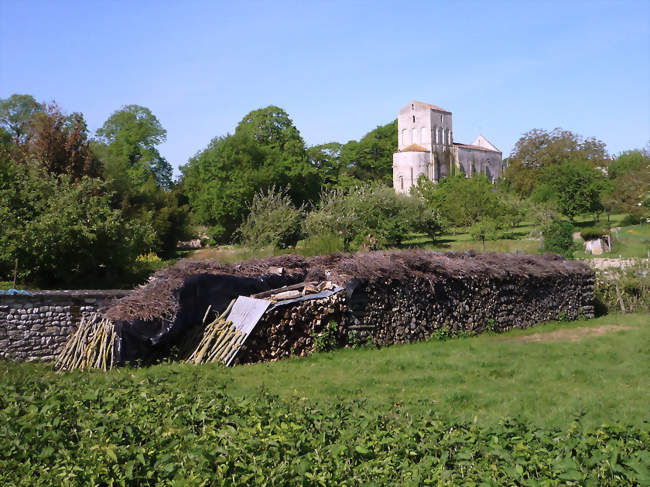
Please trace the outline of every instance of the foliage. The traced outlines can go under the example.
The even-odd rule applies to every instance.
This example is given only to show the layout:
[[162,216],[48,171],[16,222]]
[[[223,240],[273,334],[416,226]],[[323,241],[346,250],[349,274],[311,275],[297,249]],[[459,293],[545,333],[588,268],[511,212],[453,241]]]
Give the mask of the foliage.
[[336,188],[349,188],[372,182],[380,183],[387,186],[392,186],[392,175],[393,153],[397,151],[397,121],[395,120],[387,124],[378,126],[366,134],[358,141],[352,140],[344,144],[333,142],[315,146],[308,149],[310,162],[319,170],[323,180],[323,190],[329,190]]
[[552,220],[548,226],[543,229],[543,250],[549,252],[557,253],[571,258],[575,249],[575,245],[573,239],[573,226],[568,222],[560,220]]
[[524,134],[517,142],[508,160],[508,165],[504,174],[506,186],[522,197],[527,197],[532,193],[544,169],[570,160],[581,161],[592,167],[606,167],[609,160],[605,145],[602,141],[592,138],[584,138],[570,131],[557,128],[549,132],[541,129],[534,129]]
[[127,105],[114,112],[97,132],[98,140],[95,150],[99,155],[105,169],[107,178],[113,180],[117,190],[123,192],[144,183],[152,176],[161,188],[170,189],[172,181],[172,167],[158,151],[157,146],[166,141],[166,132],[158,119],[148,108],[137,105]]
[[484,219],[503,220],[505,214],[510,214],[509,221],[516,221],[519,217],[515,216],[514,205],[510,204],[504,204],[491,181],[484,174],[476,174],[468,179],[462,174],[444,178],[437,184],[422,177],[418,180],[418,184],[414,189],[414,194],[422,196],[426,202],[428,206],[438,211],[446,223],[452,226],[463,227],[470,226]]
[[628,213],[639,219],[650,216],[650,153],[648,149],[623,152],[609,167],[610,184],[603,195],[603,201],[606,208],[611,211]]
[[608,175],[610,179],[616,179],[624,174],[628,172],[635,172],[641,169],[647,169],[650,164],[650,152],[646,149],[637,149],[621,152],[608,167]]
[[125,221],[120,212],[110,207],[110,195],[104,192],[101,181],[85,177],[75,184],[68,175],[53,176],[49,174],[40,166],[34,163],[16,164],[0,162],[0,219],[3,223],[3,230],[0,234],[0,276],[8,278],[13,271],[14,259],[18,259],[21,279],[41,285],[87,286],[90,281],[94,286],[107,281],[117,281],[121,275],[127,271],[138,255],[150,247],[153,235],[150,227]]
[[[569,343],[523,343],[490,337],[433,342],[375,350],[343,350],[299,360],[232,368],[168,364],[138,370],[127,368],[106,373],[56,374],[43,365],[0,362],[0,482],[4,485],[307,485],[428,485],[536,485],[647,485],[648,446],[646,369],[647,314],[597,320],[594,324],[631,323],[633,329]],[[518,332],[524,334],[573,327],[564,323]],[[540,424],[538,416],[557,411],[558,423]],[[483,423],[485,408],[496,414],[493,420]],[[457,410],[467,411],[467,421],[454,416]],[[273,384],[274,396],[263,384]]]
[[42,113],[44,109],[43,105],[39,103],[30,95],[14,94],[5,99],[0,99],[0,128],[6,131],[13,143],[17,145],[21,145],[25,143],[30,129],[30,124],[34,116],[39,113]]
[[[179,186],[174,186],[169,190],[161,189],[155,178],[151,177],[141,185],[129,188],[127,193],[121,194],[117,206],[121,208],[123,214],[127,219],[147,227],[151,227],[154,231],[154,237],[152,243],[152,248],[160,257],[169,258],[175,254],[177,243],[192,237],[192,233],[189,206]],[[109,187],[113,186],[108,182]]]
[[580,232],[581,238],[586,241],[601,238],[609,232],[605,228],[599,227],[590,227],[588,228],[583,228]]
[[260,248],[270,245],[276,248],[285,248],[296,245],[301,236],[301,226],[305,212],[303,207],[296,208],[290,198],[287,190],[277,189],[273,186],[266,191],[260,191],[254,195],[247,218],[238,230],[244,243],[254,248]]
[[319,175],[309,162],[302,138],[285,112],[277,107],[270,106],[264,109],[254,111],[245,116],[238,126],[235,134],[213,139],[208,146],[182,167],[184,188],[199,222],[210,227],[213,239],[218,242],[231,241],[236,230],[244,221],[248,213],[249,204],[257,192],[274,186],[289,189],[289,194],[293,202],[298,205],[316,198],[320,187]]
[[600,194],[604,187],[602,174],[596,169],[581,161],[571,161],[546,167],[541,173],[541,182],[534,190],[532,196],[533,201],[540,202],[553,201],[558,211],[573,220],[578,214],[593,213],[599,213],[603,209],[600,199]]
[[344,251],[344,243],[341,237],[333,233],[323,233],[308,236],[303,242],[303,247],[295,250],[306,256],[326,255]]
[[594,291],[597,306],[601,315],[610,312],[621,312],[621,300],[626,312],[643,311],[650,309],[650,282],[648,265],[639,259],[634,261],[631,265],[622,268],[613,267],[597,271],[596,285]]
[[22,128],[23,133],[18,144],[12,154],[13,159],[22,163],[35,161],[53,175],[67,174],[76,182],[84,176],[96,177],[101,173],[100,165],[90,147],[85,120],[80,113],[64,114],[55,103],[43,106],[42,111],[37,111],[31,115]]
[[305,233],[310,236],[323,235],[338,235],[343,241],[345,251],[354,248],[383,248],[399,245],[409,232],[422,232],[434,238],[439,234],[442,228],[437,212],[428,208],[422,199],[398,194],[391,188],[376,184],[345,190],[334,190],[322,194],[319,206],[309,213],[305,221]]
[[503,226],[500,222],[492,218],[487,217],[482,219],[470,227],[470,234],[473,240],[485,242],[485,240],[497,240],[500,236],[499,232]]
[[333,321],[329,321],[319,333],[313,333],[311,336],[314,346],[314,350],[317,352],[326,352],[334,350],[337,346],[339,327],[337,322]]

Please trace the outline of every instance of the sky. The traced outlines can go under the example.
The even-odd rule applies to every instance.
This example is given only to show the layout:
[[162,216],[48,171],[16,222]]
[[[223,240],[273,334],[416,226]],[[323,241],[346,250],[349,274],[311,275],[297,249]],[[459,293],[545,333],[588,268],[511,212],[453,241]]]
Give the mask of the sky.
[[469,144],[481,133],[507,156],[523,133],[535,128],[550,130],[559,127],[606,142],[610,154],[646,146],[650,140],[650,1],[416,1],[238,2],[214,1],[20,1],[0,0],[0,99],[15,93],[30,94],[40,101],[56,101],[66,112],[82,112],[92,134],[118,108],[132,103],[150,108],[167,131],[167,140],[159,150],[176,169],[216,137],[232,132],[248,111],[274,104],[286,110],[308,145],[358,139],[372,129],[395,119],[400,108],[417,99],[453,111],[454,140]]

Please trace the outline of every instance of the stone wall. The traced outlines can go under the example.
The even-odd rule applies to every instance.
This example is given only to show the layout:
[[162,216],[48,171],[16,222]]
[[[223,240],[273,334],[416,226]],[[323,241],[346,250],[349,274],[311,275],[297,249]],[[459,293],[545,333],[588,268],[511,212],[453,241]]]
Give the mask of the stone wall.
[[70,335],[76,330],[82,318],[102,308],[114,299],[126,295],[129,291],[115,290],[77,290],[73,291],[34,291],[27,295],[14,295],[0,294],[0,359],[35,360],[53,360]]

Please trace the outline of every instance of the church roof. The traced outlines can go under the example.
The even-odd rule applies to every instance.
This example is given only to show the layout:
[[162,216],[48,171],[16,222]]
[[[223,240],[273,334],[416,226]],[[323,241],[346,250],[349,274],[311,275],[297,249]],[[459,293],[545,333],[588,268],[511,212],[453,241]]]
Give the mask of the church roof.
[[412,144],[402,149],[400,152],[429,152],[429,150],[417,144]]
[[453,143],[454,146],[468,149],[485,151],[501,153],[501,151],[488,148],[476,145],[463,144],[457,143]]
[[412,104],[416,104],[424,106],[437,111],[441,111],[447,113],[451,113],[451,112],[443,108],[430,104],[417,101],[413,101]]

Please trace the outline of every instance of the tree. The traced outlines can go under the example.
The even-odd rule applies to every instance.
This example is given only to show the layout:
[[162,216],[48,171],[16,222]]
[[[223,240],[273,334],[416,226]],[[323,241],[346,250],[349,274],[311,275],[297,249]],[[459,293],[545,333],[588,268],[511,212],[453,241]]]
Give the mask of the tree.
[[75,182],[68,174],[56,175],[49,173],[35,161],[20,163],[12,161],[0,161],[0,220],[2,224],[0,235],[0,279],[9,277],[13,270],[14,259],[18,259],[21,279],[43,286],[87,286],[120,282],[120,276],[129,271],[138,254],[148,249],[151,244],[152,232],[150,228],[139,223],[126,221],[119,210],[111,208],[109,195],[105,191],[101,180],[84,177]]
[[538,202],[553,201],[560,212],[568,217],[572,222],[577,215],[587,213],[599,213],[603,208],[600,199],[600,195],[604,187],[604,178],[601,172],[582,161],[573,161],[546,167],[542,173],[541,183],[537,186],[532,196],[533,201]]
[[191,205],[201,223],[211,226],[212,237],[221,242],[232,240],[236,230],[244,221],[249,211],[249,204],[256,193],[272,187],[285,188],[294,204],[299,205],[318,198],[320,183],[318,172],[309,162],[303,141],[287,114],[280,108],[273,106],[254,111],[245,116],[239,124],[234,134],[213,139],[208,147],[189,160],[181,169],[183,176],[182,181]]
[[558,253],[566,257],[571,258],[575,249],[575,245],[573,239],[573,225],[568,222],[560,220],[553,220],[542,230],[543,238],[543,249],[548,252]]
[[341,157],[343,144],[336,142],[323,144],[310,147],[307,151],[309,160],[311,164],[318,172],[324,189],[330,189],[336,187],[339,182],[341,173],[343,166],[343,162]]
[[505,179],[508,187],[521,196],[526,197],[531,194],[544,168],[559,164],[568,160],[581,161],[592,167],[605,168],[610,160],[604,143],[598,139],[592,138],[585,139],[573,132],[557,128],[550,132],[540,129],[534,129],[524,134],[517,142],[508,160],[508,165],[505,172]]
[[647,149],[638,149],[621,152],[608,167],[608,175],[610,179],[615,179],[630,171],[636,171],[647,168],[650,163],[650,151]]
[[22,142],[18,143],[18,151],[14,158],[21,162],[36,161],[50,173],[55,175],[68,174],[74,181],[78,181],[84,176],[97,177],[101,171],[99,163],[90,147],[87,128],[83,115],[76,112],[66,116],[56,104],[52,103],[44,106],[43,111],[34,112],[24,129],[25,133],[21,137]]
[[30,123],[35,115],[44,111],[43,105],[39,103],[30,95],[13,94],[8,98],[4,99],[0,99],[0,127],[7,131],[15,144],[19,145],[24,144],[28,135]]
[[[97,132],[100,144],[95,149],[99,155],[105,168],[107,177],[112,179],[122,186],[128,185],[135,186],[144,183],[151,175],[161,188],[170,189],[172,181],[172,167],[160,153],[156,147],[165,141],[167,133],[156,116],[148,108],[138,105],[126,105],[112,114]],[[125,176],[128,180],[124,181]]]
[[650,153],[649,149],[625,151],[613,161],[609,168],[608,174],[610,178],[609,185],[603,195],[603,202],[608,211],[617,211],[630,214],[638,218],[642,218],[650,213]]
[[423,177],[418,180],[418,184],[413,190],[414,194],[423,197],[430,207],[437,210],[445,222],[451,226],[462,227],[470,226],[486,217],[494,219],[501,218],[508,210],[501,201],[495,187],[484,174],[475,173],[471,178],[466,178],[463,174],[444,178],[437,184]]

